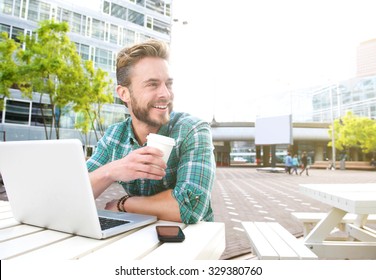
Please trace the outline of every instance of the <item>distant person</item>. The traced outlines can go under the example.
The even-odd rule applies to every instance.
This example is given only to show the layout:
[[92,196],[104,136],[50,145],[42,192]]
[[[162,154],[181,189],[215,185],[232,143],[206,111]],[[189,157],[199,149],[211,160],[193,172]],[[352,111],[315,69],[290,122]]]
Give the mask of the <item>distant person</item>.
[[292,162],[292,158],[290,153],[289,151],[285,158],[285,172],[289,174],[291,174]]
[[298,170],[299,162],[297,154],[296,153],[292,159],[292,174],[296,173],[294,174],[298,175]]
[[374,158],[372,158],[370,164],[371,166],[375,167],[376,166],[376,162]]
[[[118,53],[116,64],[117,85],[116,90],[120,98],[128,108],[130,116],[123,121],[112,125],[106,131],[104,136],[98,142],[97,148],[87,163],[95,199],[115,182],[120,183],[126,192],[125,196],[107,203],[106,210],[155,215],[160,219],[190,224],[202,221],[213,221],[213,213],[211,205],[211,194],[214,181],[216,164],[214,159],[212,137],[210,126],[207,122],[187,114],[173,111],[174,94],[172,89],[173,79],[169,70],[168,58],[169,54],[167,44],[155,40],[152,40],[123,49]],[[174,138],[176,143],[166,164],[162,158],[163,154],[159,149],[147,145],[147,137],[150,132]]]
[[306,152],[304,151],[301,158],[301,163],[302,171],[301,169],[300,174],[301,176],[303,172],[306,171],[306,175],[309,176],[308,171],[308,160]]

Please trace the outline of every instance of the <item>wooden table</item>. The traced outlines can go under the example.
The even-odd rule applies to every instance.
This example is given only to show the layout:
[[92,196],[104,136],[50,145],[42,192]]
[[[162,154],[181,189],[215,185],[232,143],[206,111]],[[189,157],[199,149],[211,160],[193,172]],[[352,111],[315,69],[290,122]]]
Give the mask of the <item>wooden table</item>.
[[[300,191],[310,197],[332,206],[332,208],[329,212],[314,228],[305,238],[305,244],[322,259],[376,259],[376,231],[366,226],[368,214],[376,214],[376,184],[301,184]],[[345,224],[345,230],[350,238],[346,240],[338,241],[327,241],[325,240],[341,221],[347,213],[352,213],[357,215],[355,222]]]
[[[18,223],[13,217],[9,203],[4,201],[0,201],[0,259],[50,259],[62,260],[71,259],[100,259],[105,258],[127,260],[136,260],[140,259],[153,260],[170,260],[219,259],[225,248],[225,228],[224,223],[210,222],[203,222],[193,225],[189,225],[164,221],[159,221],[153,224],[118,235],[114,237],[102,240],[92,239]],[[184,242],[180,243],[162,243],[158,240],[154,226],[162,224],[176,224],[182,227],[186,238]]]

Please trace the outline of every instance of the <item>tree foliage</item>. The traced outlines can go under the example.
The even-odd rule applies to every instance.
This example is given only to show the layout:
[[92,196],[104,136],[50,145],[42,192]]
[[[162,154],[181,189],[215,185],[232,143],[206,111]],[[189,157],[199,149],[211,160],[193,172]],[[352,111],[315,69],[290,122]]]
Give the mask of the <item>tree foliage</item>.
[[[356,116],[351,112],[347,112],[347,114],[343,117],[334,121],[334,130],[335,148],[341,152],[345,153],[351,148],[359,148],[365,153],[376,152],[376,121],[366,117],[362,117]],[[328,132],[331,138],[333,128],[331,125]],[[330,141],[328,146],[332,146],[332,141]]]
[[14,54],[19,46],[14,40],[10,40],[7,33],[4,32],[0,34],[0,111],[3,107],[3,102],[5,97],[9,97],[10,93],[9,88],[19,80],[18,69]]
[[[42,21],[39,27],[33,35],[21,38],[21,41],[24,45],[24,49],[20,48],[17,55],[21,63],[19,66],[19,72],[24,78],[26,82],[19,85],[21,91],[30,96],[34,92],[40,93],[41,101],[44,94],[47,95],[50,103],[51,109],[49,110],[52,115],[52,125],[55,131],[57,140],[60,136],[59,133],[61,112],[63,108],[69,104],[74,99],[77,92],[79,92],[78,88],[80,81],[84,78],[81,63],[81,59],[76,50],[74,43],[70,41],[67,35],[69,28],[68,23],[58,23],[54,21]],[[52,128],[49,136],[47,133],[47,123],[44,121],[46,138],[51,138]],[[41,111],[43,116],[45,111],[43,108]]]
[[[1,42],[0,47],[2,67],[0,77],[0,93],[5,96],[9,96],[8,88],[15,82],[22,93],[30,98],[35,91],[40,94],[40,105],[44,104],[41,110],[45,131],[46,140],[51,138],[54,130],[56,139],[60,139],[60,119],[67,106],[72,107],[75,112],[84,116],[77,126],[85,135],[92,128],[95,132],[98,127],[102,135],[103,123],[100,112],[105,103],[113,102],[111,87],[112,81],[107,77],[107,73],[100,69],[94,69],[92,61],[83,61],[77,52],[75,44],[71,42],[67,34],[69,27],[65,22],[59,23],[52,20],[39,22],[39,28],[34,31],[32,35],[23,36],[19,38],[21,44],[17,44],[9,38]],[[47,97],[49,101],[49,106],[42,102],[43,97]]]
[[85,78],[81,84],[81,88],[84,93],[75,104],[74,110],[80,113],[81,118],[76,123],[76,128],[80,129],[86,136],[89,130],[93,130],[97,141],[99,140],[99,136],[103,136],[105,128],[103,127],[104,120],[101,114],[102,109],[104,104],[113,102],[112,85],[107,79],[108,73],[99,68],[95,70],[92,61],[86,61],[84,65],[84,72]]

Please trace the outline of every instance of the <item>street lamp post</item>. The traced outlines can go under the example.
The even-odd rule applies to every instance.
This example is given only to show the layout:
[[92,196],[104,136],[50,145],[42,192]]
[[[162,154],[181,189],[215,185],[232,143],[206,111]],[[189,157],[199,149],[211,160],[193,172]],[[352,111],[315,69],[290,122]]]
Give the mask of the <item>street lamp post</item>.
[[332,88],[330,85],[330,101],[331,115],[332,133],[332,162],[331,169],[335,170],[336,168],[335,164],[336,158],[335,138],[334,123],[334,118],[333,101],[333,95]]

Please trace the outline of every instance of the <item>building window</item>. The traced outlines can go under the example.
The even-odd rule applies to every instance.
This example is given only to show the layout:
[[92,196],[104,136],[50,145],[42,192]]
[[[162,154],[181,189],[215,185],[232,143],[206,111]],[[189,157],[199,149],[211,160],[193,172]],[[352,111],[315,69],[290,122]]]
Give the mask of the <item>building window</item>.
[[375,97],[375,93],[374,80],[372,79],[367,79],[363,81],[364,97],[366,99],[371,99]]
[[95,50],[95,56],[94,60],[95,64],[95,67],[101,68],[103,70],[110,72],[112,69],[112,52],[108,50],[97,48]]
[[[21,28],[18,28],[16,27],[3,24],[0,24],[0,33],[5,32],[8,34],[8,38],[10,38],[17,42],[20,42],[19,37],[20,36],[25,34],[25,30]],[[31,34],[31,31],[26,31],[27,34]],[[1,42],[1,38],[0,40]]]
[[[17,17],[24,18],[25,18],[26,4],[26,0],[16,0],[14,4],[14,11],[13,15]],[[22,11],[21,9],[22,6]]]
[[[111,124],[119,122],[124,121],[126,113],[126,107],[122,105],[120,106],[112,106],[106,105],[102,107],[101,112],[101,117],[102,115],[104,121],[102,125],[103,125],[104,129],[107,129]],[[99,129],[97,122],[96,124],[96,129]]]
[[341,90],[342,104],[347,104],[351,102],[351,97],[352,99],[351,92],[349,89],[345,88],[342,92]]
[[117,44],[118,44],[119,30],[118,26],[116,25],[111,24],[110,27],[110,37],[109,39],[110,43]]
[[117,17],[117,18],[121,19],[126,20],[127,13],[127,9],[126,8],[116,4],[112,3],[111,6],[111,16]]
[[64,9],[62,9],[61,17],[61,21],[63,22],[67,22],[70,26],[71,25],[72,19],[72,12],[68,10]]
[[76,48],[78,53],[84,61],[90,60],[90,46],[88,45],[78,43],[74,43],[76,44]]
[[109,15],[110,13],[110,2],[106,1],[104,1],[103,4],[103,13],[104,13]]
[[[158,13],[162,15],[169,16],[171,15],[171,5],[166,3],[162,0],[147,0],[146,3],[146,8]],[[146,2],[143,0],[142,0],[142,2]]]
[[24,35],[25,30],[20,28],[14,27],[12,27],[11,32],[11,36],[10,36],[14,41],[19,42],[20,42],[19,37],[19,36]]
[[147,0],[146,3],[146,8],[156,12],[160,14],[164,15],[164,1],[160,0]]
[[71,31],[78,34],[83,35],[85,35],[86,20],[86,16],[76,13],[73,13],[71,28]]
[[371,107],[370,105],[370,115],[369,117],[374,120],[376,119],[376,105],[372,105]]
[[100,40],[104,40],[105,36],[105,23],[106,22],[102,21],[96,19],[93,19],[92,22],[92,38],[98,39]]
[[[8,35],[8,37],[9,39],[11,27],[9,25],[1,24],[0,24],[0,33],[6,32]],[[0,38],[0,42],[2,39],[3,38]]]
[[148,16],[147,15],[147,20],[146,27],[150,29],[153,29],[153,18]]
[[72,107],[73,106],[67,106],[63,108],[62,108],[61,112],[60,123],[60,128],[74,129],[75,125],[75,121],[76,115],[73,110]]
[[139,36],[138,35],[138,40],[136,41],[141,42],[143,42],[148,40],[152,38],[151,37],[147,35],[143,34],[138,34]]
[[29,119],[31,106],[31,102],[29,101],[12,100],[6,99],[5,102],[5,114],[4,123],[13,124],[29,125]]
[[40,10],[39,20],[41,21],[50,19],[50,13],[51,5],[43,2],[40,2],[40,8],[39,12]]
[[32,103],[31,120],[31,125],[34,126],[43,126],[45,125],[49,127],[52,125],[52,105],[50,104],[43,104],[34,102]]
[[165,9],[165,15],[170,17],[171,15],[171,4],[166,4]]
[[27,15],[27,19],[31,21],[38,22],[38,1],[36,0],[30,0],[29,3],[28,11]]
[[153,24],[153,30],[160,33],[169,35],[169,24],[163,22],[158,20],[154,19]]
[[134,44],[135,42],[135,32],[131,30],[125,28],[123,29],[122,40],[121,45],[125,46],[129,46]]
[[144,15],[135,11],[128,9],[128,21],[129,21],[136,24],[141,25],[139,26],[144,26]]
[[[0,2],[0,6],[2,13],[9,15],[12,15],[13,9],[13,1],[11,0],[5,0]],[[2,2],[4,3],[1,3]]]

